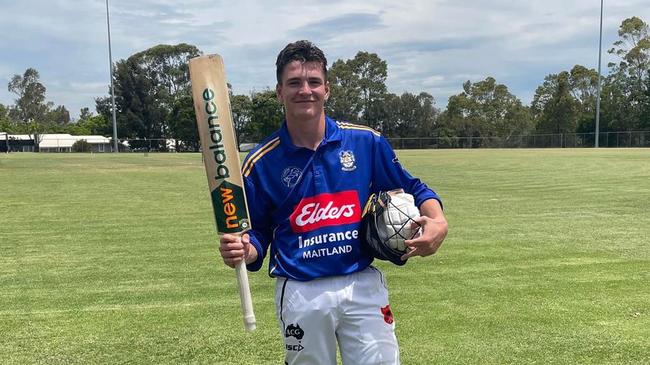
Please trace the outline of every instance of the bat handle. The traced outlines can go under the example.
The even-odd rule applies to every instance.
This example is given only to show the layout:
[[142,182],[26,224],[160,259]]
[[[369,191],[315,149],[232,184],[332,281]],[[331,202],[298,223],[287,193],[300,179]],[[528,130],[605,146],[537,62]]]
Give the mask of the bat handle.
[[247,332],[251,332],[255,330],[256,326],[256,320],[253,308],[246,266],[243,261],[236,265],[235,269],[238,283],[241,303],[241,307],[243,312],[244,327]]

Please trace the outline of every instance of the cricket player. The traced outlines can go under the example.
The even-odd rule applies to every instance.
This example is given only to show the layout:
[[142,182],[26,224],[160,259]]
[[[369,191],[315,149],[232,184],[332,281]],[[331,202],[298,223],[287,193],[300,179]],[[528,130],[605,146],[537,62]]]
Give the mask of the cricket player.
[[406,242],[410,249],[403,258],[432,255],[441,245],[447,233],[447,224],[439,197],[420,180],[411,176],[401,165],[389,144],[378,132],[368,127],[333,120],[325,115],[324,107],[330,91],[327,79],[327,61],[322,51],[307,40],[288,44],[279,54],[276,62],[277,98],[284,106],[285,120],[280,129],[269,136],[245,158],[242,169],[253,230],[242,236],[223,234],[219,250],[225,263],[232,267],[244,259],[250,272],[259,270],[267,253],[269,257],[269,275],[276,279],[276,312],[284,342],[286,364],[336,365],[337,344],[345,365],[400,364],[399,349],[395,334],[395,323],[390,307],[385,279],[380,271],[371,265],[373,258],[361,252],[359,231],[363,205],[371,193],[400,188],[413,195],[422,216],[416,220],[422,226],[422,235]]

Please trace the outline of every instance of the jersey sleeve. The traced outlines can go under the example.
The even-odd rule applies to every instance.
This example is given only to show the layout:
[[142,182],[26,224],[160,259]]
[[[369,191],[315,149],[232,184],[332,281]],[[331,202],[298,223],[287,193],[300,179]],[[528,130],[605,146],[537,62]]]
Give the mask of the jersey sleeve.
[[256,249],[258,253],[257,260],[247,265],[248,271],[256,271],[260,270],[269,247],[272,237],[272,230],[271,223],[268,212],[268,202],[260,191],[251,180],[249,177],[244,177],[246,195],[252,229],[247,232],[249,234],[251,243]]
[[383,136],[379,136],[375,141],[374,150],[373,177],[373,184],[371,188],[372,192],[376,192],[401,188],[406,192],[414,196],[416,206],[420,207],[423,202],[429,199],[437,199],[442,208],[442,202],[439,196],[423,182],[419,179],[412,176],[403,168],[390,144]]

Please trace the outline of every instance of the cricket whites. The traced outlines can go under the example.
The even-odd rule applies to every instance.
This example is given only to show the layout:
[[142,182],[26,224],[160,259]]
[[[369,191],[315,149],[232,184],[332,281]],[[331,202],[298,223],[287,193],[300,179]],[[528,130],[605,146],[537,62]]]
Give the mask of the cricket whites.
[[[219,234],[228,233],[241,235],[250,229],[249,215],[240,167],[239,153],[233,125],[223,60],[218,54],[195,57],[189,61],[189,66],[195,112],[205,166],[217,230]],[[239,289],[245,329],[252,332],[256,325],[245,262],[241,262],[235,268]]]

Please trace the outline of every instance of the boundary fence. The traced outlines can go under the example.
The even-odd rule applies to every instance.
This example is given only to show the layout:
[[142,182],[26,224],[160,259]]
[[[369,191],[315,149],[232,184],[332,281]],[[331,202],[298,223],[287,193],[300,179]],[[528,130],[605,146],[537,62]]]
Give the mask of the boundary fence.
[[[595,133],[567,133],[563,134],[539,134],[505,137],[442,137],[420,138],[388,138],[394,149],[433,149],[456,148],[581,148],[594,147],[595,141]],[[599,133],[599,147],[613,148],[632,147],[650,147],[650,131],[629,131],[625,132],[605,132]]]
[[[504,137],[445,137],[387,138],[394,149],[461,149],[484,148],[585,148],[594,147],[595,133],[567,133],[563,134],[538,134]],[[133,152],[137,153],[160,152],[199,152],[199,143],[186,143],[170,139],[125,139],[118,142],[119,152]],[[78,147],[79,138],[49,138],[47,144],[41,143],[39,152],[113,152],[114,148],[111,139],[105,138],[102,142],[89,139],[83,145],[83,150]],[[644,147],[650,147],[650,131],[629,131],[625,132],[605,132],[599,133],[599,147],[607,148]],[[5,139],[0,141],[0,152],[32,152],[36,150],[34,141]],[[253,148],[256,143],[240,143],[240,151],[245,152]]]

